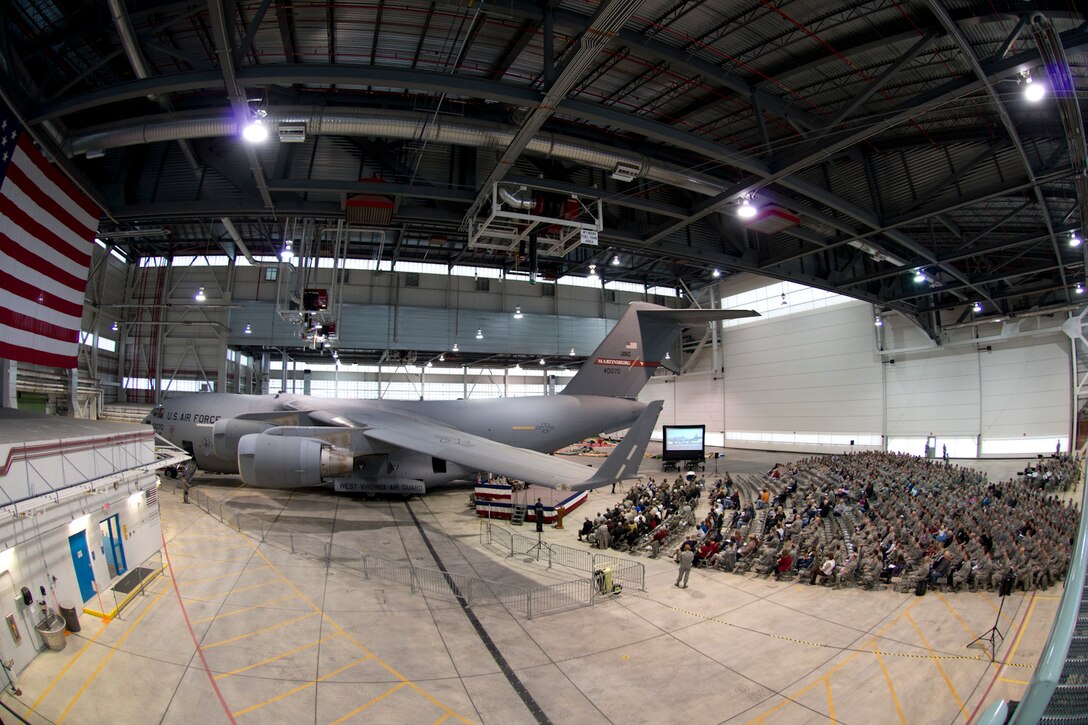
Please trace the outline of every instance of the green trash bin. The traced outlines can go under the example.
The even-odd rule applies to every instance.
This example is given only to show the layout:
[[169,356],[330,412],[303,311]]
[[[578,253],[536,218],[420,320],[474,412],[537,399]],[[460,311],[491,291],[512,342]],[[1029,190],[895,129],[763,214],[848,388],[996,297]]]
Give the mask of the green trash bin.
[[36,625],[36,629],[41,635],[47,647],[51,650],[58,651],[63,650],[66,645],[65,633],[65,620],[53,614],[49,614],[43,621]]

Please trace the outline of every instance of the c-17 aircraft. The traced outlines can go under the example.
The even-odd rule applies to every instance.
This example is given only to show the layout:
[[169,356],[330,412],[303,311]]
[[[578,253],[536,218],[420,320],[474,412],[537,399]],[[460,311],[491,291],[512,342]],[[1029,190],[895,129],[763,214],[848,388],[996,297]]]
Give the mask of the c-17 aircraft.
[[[645,405],[635,399],[683,328],[719,320],[758,316],[755,311],[675,309],[634,301],[583,366],[559,394],[550,396],[448,401],[343,400],[282,393],[265,395],[200,393],[166,400],[145,419],[162,436],[193,455],[196,465],[207,472],[238,473],[247,485],[272,488],[331,486],[335,491],[370,494],[422,494],[430,486],[461,479],[482,471],[543,486],[566,490],[587,490],[634,477],[664,403],[658,400]],[[591,436],[627,428],[628,432],[598,470],[547,454]]]

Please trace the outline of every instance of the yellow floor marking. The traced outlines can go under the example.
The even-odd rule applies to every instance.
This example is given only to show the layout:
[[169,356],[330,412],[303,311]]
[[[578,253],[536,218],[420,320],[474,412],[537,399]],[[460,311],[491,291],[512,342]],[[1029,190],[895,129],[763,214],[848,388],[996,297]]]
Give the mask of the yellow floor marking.
[[1025,686],[1029,685],[1029,681],[1025,681],[1009,679],[1003,677],[999,677],[999,680],[1006,683],[1020,685]]
[[342,635],[338,633],[333,633],[321,639],[308,643],[296,648],[282,653],[253,664],[214,676],[217,680],[236,675],[241,673],[298,653],[338,637]]
[[80,687],[57,719],[56,725],[61,724],[73,706],[111,658],[113,654],[119,650],[120,646],[134,630],[141,620],[147,615],[169,590],[165,590],[154,598],[126,630],[122,636],[114,643],[107,653],[104,658]]
[[940,663],[928,641],[912,617],[908,613],[907,618],[925,647],[930,654],[933,661],[936,665],[946,684],[960,708],[966,720],[971,718],[965,708],[964,704],[949,677]]
[[234,717],[240,716],[284,699],[303,690],[313,687],[318,683],[328,679],[369,659],[368,657],[362,657],[315,680],[303,684],[265,701],[232,713]]
[[[202,600],[195,598],[186,597],[186,599],[194,599],[197,601],[214,601],[217,599],[225,598],[230,595],[235,593],[252,590],[281,582],[280,578],[276,578],[264,582],[244,587],[230,589],[229,591],[206,595],[208,599]],[[280,577],[283,576],[277,572]]]
[[187,554],[180,552],[176,555],[185,558],[198,558],[205,562],[226,563],[245,562],[250,560],[251,557],[244,557],[229,559],[217,559],[209,558],[195,554]]
[[259,565],[261,566],[249,567],[244,568],[239,571],[216,576],[182,580],[178,578],[177,583],[180,585],[185,584],[185,585],[225,579],[231,577],[238,577],[251,571],[260,571],[268,568],[267,565]]
[[1035,607],[1035,599],[1033,599],[1030,605],[1023,623],[1010,651],[1008,653],[1004,659],[1008,661],[1011,661],[1023,637],[1026,632]]
[[993,604],[992,598],[984,592],[978,592],[982,597],[991,607],[996,613],[1000,612],[1002,617],[1008,620],[1008,624],[1015,624],[1015,619],[1008,614],[1003,612],[1003,608]]
[[438,720],[437,719],[433,725],[439,725],[449,718],[450,712],[445,712]]
[[836,721],[835,717],[832,692],[831,690],[830,675],[825,680],[826,693],[827,695],[830,721],[833,723]]
[[298,617],[273,624],[248,633],[235,636],[209,644],[205,644],[201,645],[202,649],[206,650],[254,636],[271,630],[281,628],[297,622],[314,616],[318,612],[309,612]]
[[58,682],[63,675],[71,668],[104,631],[109,622],[104,620],[99,628],[97,633],[90,639],[86,643],[80,650],[60,671],[53,679],[34,703],[30,707],[27,714],[34,712],[39,705]]
[[324,621],[337,632],[341,634],[362,652],[366,654],[393,676],[402,681],[423,697],[440,708],[448,712],[462,722],[467,723],[472,722],[442,702],[400,673],[390,665],[375,655],[347,632],[321,609],[292,581],[282,574],[279,570],[251,540],[243,534],[239,533],[253,548],[256,554],[267,562],[273,569],[279,573],[288,586],[296,592],[314,611],[319,613]]
[[935,590],[934,592],[941,601],[954,616],[971,638],[974,639],[976,636],[974,632],[956,610],[940,592]]
[[272,599],[254,605],[238,608],[226,613],[219,614],[204,618],[191,620],[191,624],[197,624],[222,619],[239,614],[245,613],[252,610],[267,607],[272,604],[286,600],[296,598],[295,594],[288,595]]
[[871,648],[876,656],[885,679],[894,704],[901,723],[904,725],[907,723],[895,690],[891,680],[890,675],[879,652],[876,648],[875,641],[871,641]]
[[[366,703],[338,719],[331,722],[330,725],[338,725],[342,723],[395,692],[408,684],[407,682],[402,682]],[[440,722],[448,717],[449,713],[448,711],[437,721]]]

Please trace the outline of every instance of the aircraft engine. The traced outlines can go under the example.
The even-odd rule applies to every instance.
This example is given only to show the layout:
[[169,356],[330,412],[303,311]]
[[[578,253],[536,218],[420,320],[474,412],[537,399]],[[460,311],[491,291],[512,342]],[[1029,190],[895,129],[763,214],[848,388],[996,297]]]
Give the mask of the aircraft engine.
[[243,435],[239,440],[237,458],[239,474],[247,485],[272,488],[286,488],[322,486],[327,478],[350,475],[353,468],[353,458],[349,451],[333,447],[319,439],[258,433]]
[[278,424],[272,422],[231,418],[221,418],[213,423],[212,432],[213,452],[216,457],[228,460],[236,459],[240,439],[243,435],[260,433]]

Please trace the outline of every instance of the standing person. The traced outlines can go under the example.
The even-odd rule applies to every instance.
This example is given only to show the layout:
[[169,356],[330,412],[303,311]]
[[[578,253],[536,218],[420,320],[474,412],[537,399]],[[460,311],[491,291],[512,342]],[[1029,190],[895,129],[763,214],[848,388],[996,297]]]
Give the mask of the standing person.
[[688,580],[694,561],[694,553],[689,544],[685,543],[678,557],[679,564],[678,577],[674,585],[681,588],[687,588],[688,584]]
[[538,498],[534,507],[534,515],[536,526],[536,532],[543,532],[544,514],[544,507],[541,498]]

